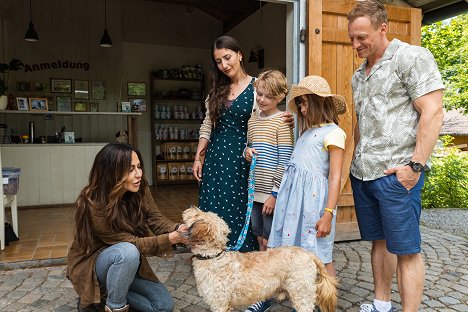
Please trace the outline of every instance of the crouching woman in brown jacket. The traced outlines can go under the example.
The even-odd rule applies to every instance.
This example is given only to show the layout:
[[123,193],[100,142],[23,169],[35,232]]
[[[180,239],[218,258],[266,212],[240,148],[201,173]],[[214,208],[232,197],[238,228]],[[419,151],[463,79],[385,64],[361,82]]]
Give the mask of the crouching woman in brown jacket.
[[143,173],[142,157],[136,149],[127,144],[113,143],[107,145],[97,154],[89,176],[89,183],[81,192],[76,202],[77,207],[75,216],[76,226],[74,240],[68,254],[68,276],[79,296],[78,311],[128,311],[129,305],[142,312],[151,311],[164,312],[173,310],[173,300],[169,292],[158,280],[145,256],[173,257],[171,244],[185,243],[184,234],[187,230],[186,226],[174,223],[162,215],[155,204]]

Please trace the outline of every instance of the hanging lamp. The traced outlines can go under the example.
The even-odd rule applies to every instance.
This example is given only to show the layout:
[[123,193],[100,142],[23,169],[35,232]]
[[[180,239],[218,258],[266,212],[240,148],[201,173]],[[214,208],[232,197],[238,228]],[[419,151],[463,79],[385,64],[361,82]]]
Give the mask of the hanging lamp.
[[30,19],[29,26],[24,38],[26,41],[35,42],[39,40],[38,35],[34,28],[34,25],[32,21],[32,7],[31,0],[29,1],[30,9]]
[[107,27],[107,0],[105,0],[105,26],[103,35],[100,41],[100,46],[103,47],[107,48],[112,47],[112,41],[109,35]]

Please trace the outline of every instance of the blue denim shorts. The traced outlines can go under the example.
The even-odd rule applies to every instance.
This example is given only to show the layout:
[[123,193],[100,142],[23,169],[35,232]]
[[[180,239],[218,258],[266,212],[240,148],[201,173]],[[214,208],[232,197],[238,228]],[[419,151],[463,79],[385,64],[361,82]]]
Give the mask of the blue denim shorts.
[[263,203],[258,202],[254,202],[253,205],[251,217],[252,231],[255,236],[260,236],[268,240],[271,230],[272,222],[273,218],[273,214],[269,215],[262,214]]
[[370,241],[379,240],[386,240],[386,245],[389,252],[399,255],[413,254],[420,253],[421,249],[421,236],[419,226],[421,211],[421,192],[424,182],[424,173],[421,173],[418,183],[409,191],[398,181],[395,174],[385,176],[375,180],[367,181],[360,180],[350,175],[358,223],[362,240]]

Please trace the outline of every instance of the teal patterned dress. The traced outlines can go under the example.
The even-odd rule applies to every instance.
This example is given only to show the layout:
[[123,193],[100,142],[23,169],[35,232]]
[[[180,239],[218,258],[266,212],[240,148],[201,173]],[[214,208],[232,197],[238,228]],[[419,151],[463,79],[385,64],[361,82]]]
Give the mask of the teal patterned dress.
[[[247,88],[233,101],[229,101],[223,109],[216,126],[212,131],[203,168],[202,181],[200,189],[199,202],[200,209],[217,213],[228,225],[231,230],[229,237],[228,247],[235,245],[245,222],[248,194],[248,175],[249,165],[242,154],[246,144],[248,122],[252,111],[254,97],[253,78]],[[240,251],[244,252],[258,249],[258,243],[250,229]]]

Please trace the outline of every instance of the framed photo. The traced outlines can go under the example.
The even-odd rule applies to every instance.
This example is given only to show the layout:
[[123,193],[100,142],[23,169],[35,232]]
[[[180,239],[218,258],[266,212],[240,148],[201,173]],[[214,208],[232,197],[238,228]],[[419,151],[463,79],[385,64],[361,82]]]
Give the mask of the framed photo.
[[146,96],[146,83],[144,82],[128,82],[127,85],[127,92],[128,96]]
[[86,112],[87,110],[87,102],[75,102],[74,105],[74,111],[77,112]]
[[47,98],[29,98],[29,102],[30,110],[33,111],[47,111],[48,109],[48,107]]
[[71,79],[59,79],[51,78],[50,80],[51,92],[56,93],[71,93],[72,89],[72,83]]
[[17,97],[16,100],[17,105],[17,109],[20,111],[25,111],[29,110],[29,107],[28,98],[24,97]]
[[49,83],[47,82],[34,82],[33,85],[33,91],[38,92],[48,92],[49,90]]
[[121,102],[121,108],[122,112],[131,112],[131,107],[130,102]]
[[18,82],[17,83],[17,92],[30,92],[31,90],[31,82],[29,81],[20,81]]
[[56,99],[52,96],[48,96],[47,98],[48,106],[48,110],[51,111],[55,111],[57,110],[55,100]]
[[134,112],[145,112],[147,111],[146,104],[146,99],[140,98],[131,98],[133,99],[129,99],[131,106],[131,110]]
[[104,100],[106,95],[106,88],[105,81],[91,81],[91,99],[94,100]]
[[92,112],[98,112],[98,102],[90,102],[89,105],[89,111]]
[[68,144],[72,144],[75,143],[75,139],[74,132],[64,132],[64,143]]
[[74,80],[74,95],[75,99],[89,99],[89,81],[87,80]]
[[72,100],[71,96],[58,96],[57,95],[56,100],[57,111],[72,111]]

